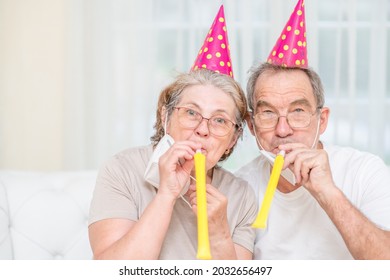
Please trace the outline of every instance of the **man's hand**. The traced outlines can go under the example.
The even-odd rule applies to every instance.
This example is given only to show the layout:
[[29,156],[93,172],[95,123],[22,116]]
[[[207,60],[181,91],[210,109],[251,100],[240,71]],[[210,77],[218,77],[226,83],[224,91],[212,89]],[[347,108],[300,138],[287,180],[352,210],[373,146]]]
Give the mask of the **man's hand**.
[[308,189],[317,200],[327,197],[327,192],[334,190],[335,186],[330,168],[328,156],[325,150],[321,149],[311,149],[304,145],[299,143],[291,143],[280,145],[278,148],[286,151],[284,166],[283,168],[290,168],[294,173],[298,185],[302,185]]

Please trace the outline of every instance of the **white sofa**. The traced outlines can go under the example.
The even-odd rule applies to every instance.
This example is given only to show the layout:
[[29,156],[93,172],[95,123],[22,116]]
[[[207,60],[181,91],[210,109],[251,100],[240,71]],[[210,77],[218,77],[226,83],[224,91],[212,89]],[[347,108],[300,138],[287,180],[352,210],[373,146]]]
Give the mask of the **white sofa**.
[[90,202],[95,184],[97,171],[63,172],[32,172],[0,170],[0,259],[19,259],[26,260],[37,259],[41,260],[50,259],[68,259],[79,260],[93,258],[88,238],[87,222]]
[[89,243],[87,226],[89,207],[97,175],[97,171],[61,172],[29,172],[0,170],[0,259],[20,259],[24,260],[37,259],[41,260],[50,259],[68,259],[79,260],[93,258]]

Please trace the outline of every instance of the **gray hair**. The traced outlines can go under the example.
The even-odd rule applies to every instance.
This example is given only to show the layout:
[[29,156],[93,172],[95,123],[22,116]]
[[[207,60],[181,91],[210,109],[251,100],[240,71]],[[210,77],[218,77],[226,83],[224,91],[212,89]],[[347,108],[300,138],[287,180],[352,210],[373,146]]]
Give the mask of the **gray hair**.
[[[205,69],[200,69],[186,73],[179,74],[173,82],[161,91],[158,101],[157,108],[155,126],[154,124],[155,134],[150,138],[154,146],[158,143],[165,133],[161,117],[162,110],[166,110],[168,119],[169,119],[175,107],[179,102],[181,98],[181,95],[186,88],[196,85],[212,85],[226,93],[233,98],[236,106],[236,112],[235,121],[238,127],[236,132],[241,134],[245,123],[245,119],[248,113],[247,108],[247,103],[244,92],[239,83],[229,76]],[[221,161],[227,158],[232,153],[234,146],[228,154],[224,154],[220,160]]]
[[313,69],[309,68],[288,67],[277,65],[271,64],[267,62],[254,66],[249,70],[250,76],[247,83],[247,96],[248,104],[250,111],[254,112],[254,92],[256,83],[259,77],[263,74],[267,72],[275,73],[277,72],[281,72],[301,71],[305,73],[309,79],[312,87],[314,96],[316,101],[316,107],[321,109],[324,105],[325,101],[324,95],[324,91],[321,80],[319,76]]

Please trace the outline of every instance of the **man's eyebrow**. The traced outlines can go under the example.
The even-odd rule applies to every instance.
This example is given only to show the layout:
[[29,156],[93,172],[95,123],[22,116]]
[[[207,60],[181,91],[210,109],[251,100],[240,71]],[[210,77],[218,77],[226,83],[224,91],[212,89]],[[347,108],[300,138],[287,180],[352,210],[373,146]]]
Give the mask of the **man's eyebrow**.
[[269,103],[266,101],[262,100],[258,100],[256,104],[256,107],[260,107],[262,106],[267,107],[265,106],[270,107],[275,107],[273,106]]
[[[304,98],[293,101],[288,105],[291,106],[296,106],[298,105],[303,106],[309,108],[313,107],[312,106],[308,100]],[[274,106],[268,102],[263,100],[258,100],[256,104],[256,108],[262,107],[266,107],[275,108],[275,106]]]
[[299,99],[292,102],[291,101],[290,107],[291,105],[293,106],[300,105],[311,108],[312,106],[308,100],[303,98],[304,99]]

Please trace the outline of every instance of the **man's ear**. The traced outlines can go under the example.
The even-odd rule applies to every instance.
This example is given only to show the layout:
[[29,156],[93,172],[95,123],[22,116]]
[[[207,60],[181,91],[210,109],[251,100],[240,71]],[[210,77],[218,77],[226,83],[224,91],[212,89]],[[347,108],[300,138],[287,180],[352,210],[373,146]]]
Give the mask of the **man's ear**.
[[320,124],[319,133],[320,135],[324,133],[327,127],[330,111],[331,110],[327,107],[323,107],[321,111],[320,118]]
[[253,113],[251,111],[248,115],[247,113],[246,121],[249,129],[252,135],[255,136],[254,125],[252,115],[253,117]]

